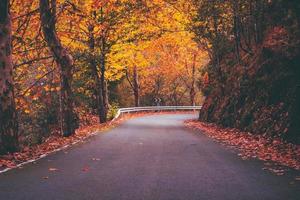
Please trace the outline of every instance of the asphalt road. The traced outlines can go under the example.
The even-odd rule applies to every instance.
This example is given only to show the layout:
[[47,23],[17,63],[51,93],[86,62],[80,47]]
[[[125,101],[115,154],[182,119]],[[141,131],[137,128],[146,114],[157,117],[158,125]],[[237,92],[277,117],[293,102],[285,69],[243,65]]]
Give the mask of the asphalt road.
[[[0,200],[84,200],[201,200],[261,200],[292,200],[300,199],[300,189],[299,184],[290,184],[292,177],[288,175],[280,176],[275,176],[266,171],[262,170],[262,163],[254,160],[248,161],[243,161],[233,152],[203,135],[184,128],[183,121],[195,115],[155,115],[132,119],[105,133],[101,133],[82,144],[76,145],[67,150],[51,155],[32,164],[25,165],[22,169],[12,170],[0,175]],[[59,171],[49,171],[49,168],[57,168]]]

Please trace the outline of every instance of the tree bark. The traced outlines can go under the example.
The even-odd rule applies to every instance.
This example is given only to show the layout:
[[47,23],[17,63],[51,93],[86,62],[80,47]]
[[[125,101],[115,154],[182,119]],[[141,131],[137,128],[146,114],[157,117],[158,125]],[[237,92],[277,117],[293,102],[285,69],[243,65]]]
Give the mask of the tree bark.
[[137,67],[135,66],[133,70],[133,89],[135,101],[135,107],[139,107],[140,105],[139,90],[139,83],[138,76]]
[[214,36],[212,44],[213,45],[212,50],[213,48],[213,65],[217,68],[217,72],[219,73],[221,80],[222,75],[220,67],[220,34],[218,29],[219,25],[218,19],[219,17],[217,13],[216,1],[214,0],[212,2],[212,8],[213,26]]
[[40,14],[42,27],[44,36],[47,43],[53,55],[60,70],[60,80],[61,84],[60,97],[60,125],[63,136],[69,136],[75,133],[75,129],[78,128],[78,118],[74,111],[73,104],[73,94],[71,89],[73,58],[68,52],[62,45],[57,35],[55,26],[56,22],[56,0],[40,0]]
[[195,104],[195,98],[196,94],[195,87],[196,76],[195,78],[196,72],[196,52],[194,55],[192,69],[192,80],[190,88],[190,100],[191,106],[194,106]]
[[101,81],[99,75],[99,71],[97,67],[97,64],[95,56],[95,42],[94,31],[94,27],[95,26],[91,25],[88,27],[89,33],[89,47],[91,55],[89,59],[89,61],[92,73],[94,78],[95,84],[96,101],[97,111],[98,109],[99,122],[102,123],[106,122],[105,114],[104,112],[103,99],[102,92]]
[[140,98],[139,93],[140,85],[139,87],[138,73],[136,65],[133,69],[132,81],[128,73],[128,70],[126,70],[126,78],[133,92],[134,99],[134,103],[135,107],[139,107],[140,105]]
[[[102,103],[100,108],[101,110],[100,114],[102,119],[103,119],[103,123],[107,121],[108,103],[108,96],[107,83],[105,78],[106,66],[106,56],[108,51],[106,41],[106,34],[104,30],[101,31],[100,40],[100,79],[101,91]],[[103,23],[105,20],[104,15],[104,11],[102,6],[100,9],[100,16],[99,20],[101,21],[101,25],[103,25]]]
[[9,0],[1,0],[0,3],[0,155],[9,152],[13,152],[18,150],[18,126],[13,87],[13,77],[12,73],[13,69],[12,57],[11,36],[11,19],[9,11]]
[[108,121],[107,120],[108,102],[107,85],[105,78],[106,64],[105,60],[106,62],[105,54],[101,54],[100,61],[101,74],[100,76],[101,94],[100,94],[102,97],[102,101],[103,103],[101,105],[101,113],[103,121],[104,122]]
[[261,44],[263,39],[263,29],[264,21],[263,23],[264,17],[264,0],[255,0],[255,28],[256,38],[255,36],[256,42],[257,44]]
[[237,0],[232,0],[231,2],[232,6],[233,16],[233,29],[235,40],[235,49],[237,62],[240,63],[240,52],[239,48],[241,44],[240,31],[240,19],[238,10],[239,8],[239,1]]

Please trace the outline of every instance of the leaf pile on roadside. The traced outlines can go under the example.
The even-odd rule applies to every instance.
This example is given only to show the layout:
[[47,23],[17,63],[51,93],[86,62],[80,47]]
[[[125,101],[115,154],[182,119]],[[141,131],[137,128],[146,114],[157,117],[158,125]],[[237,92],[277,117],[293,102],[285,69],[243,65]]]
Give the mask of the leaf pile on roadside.
[[[194,120],[189,120],[185,122],[185,126],[195,129],[200,130],[206,135],[222,143],[239,150],[239,156],[243,159],[257,158],[263,161],[271,161],[280,165],[298,170],[300,170],[300,145],[292,144],[285,141],[279,138],[272,138],[271,136],[263,135],[256,135],[246,132],[242,132],[237,129],[231,128],[221,128],[214,124],[201,122]],[[286,169],[279,168],[274,168],[274,164],[272,167],[266,167],[264,168],[278,175],[282,175]]]

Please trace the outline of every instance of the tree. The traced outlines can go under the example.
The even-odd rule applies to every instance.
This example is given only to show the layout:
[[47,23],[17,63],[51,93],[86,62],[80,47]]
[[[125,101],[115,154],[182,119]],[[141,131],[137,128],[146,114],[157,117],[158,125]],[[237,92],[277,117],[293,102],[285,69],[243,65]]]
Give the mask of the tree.
[[15,106],[14,92],[13,83],[13,67],[12,58],[11,35],[12,34],[11,27],[11,19],[9,9],[9,0],[2,0],[0,3],[0,153],[12,152],[18,150],[18,127],[17,116]]
[[69,136],[75,133],[75,130],[78,126],[78,119],[74,111],[73,106],[73,96],[71,88],[72,76],[72,68],[74,63],[72,56],[68,52],[62,45],[57,35],[56,30],[56,0],[40,0],[40,14],[42,26],[43,31],[45,39],[53,55],[60,70],[60,79],[61,83],[60,94],[60,126],[63,136]]
[[[89,63],[93,76],[95,83],[95,87],[96,103],[98,111],[99,119],[100,123],[102,123],[106,122],[106,117],[107,113],[106,108],[104,104],[103,89],[102,85],[104,84],[99,76],[99,70],[97,66],[97,61],[95,49],[95,42],[94,29],[94,25],[90,24],[88,28],[89,36],[88,42],[89,44]],[[105,98],[107,97],[106,95]]]
[[139,6],[137,2],[133,0],[128,0],[122,1],[116,0],[102,1],[92,0],[85,2],[73,4],[75,6],[77,15],[73,15],[74,19],[78,21],[78,25],[80,28],[72,29],[73,34],[71,33],[72,42],[75,42],[85,49],[84,56],[87,57],[90,69],[92,73],[95,84],[96,102],[98,109],[100,123],[106,122],[109,105],[109,98],[108,86],[111,76],[110,69],[115,67],[110,64],[111,50],[114,46],[134,40],[135,36],[135,30],[136,26],[134,22],[139,18],[132,19],[132,17]]
[[132,104],[136,107],[139,107],[140,105],[141,89],[141,85],[140,80],[145,78],[145,67],[149,64],[143,53],[145,49],[146,45],[147,42],[142,42],[138,43],[136,40],[135,42],[118,45],[117,45],[112,49],[112,53],[115,53],[113,58],[110,59],[112,65],[118,66],[123,66],[125,77],[127,82],[128,82],[131,92],[133,95],[134,100],[134,104]]
[[[142,97],[148,96],[153,98],[158,96],[164,100],[164,104],[173,105],[180,105],[184,104],[187,105],[199,103],[199,94],[197,98],[196,96],[198,88],[196,84],[198,79],[200,78],[200,69],[206,64],[208,59],[205,51],[199,48],[197,44],[192,39],[192,35],[186,32],[181,32],[179,33],[167,33],[155,40],[152,40],[143,51],[144,58],[147,62],[143,68],[139,68],[139,73],[143,75],[139,82]],[[140,66],[140,64],[134,66]]]
[[[109,0],[105,1],[93,0],[43,0],[36,1],[26,0],[15,0],[10,2],[10,11],[12,24],[11,43],[13,47],[12,58],[16,109],[19,123],[14,119],[14,123],[19,124],[18,131],[23,136],[19,138],[20,144],[33,144],[40,143],[60,128],[65,136],[69,135],[75,130],[77,118],[75,112],[81,117],[83,113],[98,113],[101,122],[106,122],[109,102],[118,104],[131,93],[129,106],[151,104],[154,96],[160,96],[167,101],[163,102],[171,105],[188,103],[188,88],[180,77],[183,70],[178,66],[185,66],[180,57],[181,63],[173,62],[177,56],[172,57],[170,51],[166,62],[162,59],[166,54],[163,49],[155,48],[156,42],[162,37],[161,43],[164,49],[168,46],[170,41],[165,41],[164,34],[179,34],[186,31],[184,27],[187,22],[186,11],[188,11],[191,4],[181,0],[177,1],[161,0],[151,1],[129,0]],[[126,84],[126,93],[120,95],[114,91],[119,83]],[[153,46],[152,50],[146,50],[143,46]],[[193,65],[188,61],[188,68]],[[146,54],[154,54],[146,58]],[[75,101],[77,106],[72,108]],[[191,38],[190,34],[187,38]],[[157,56],[161,56],[158,60]]]
[[135,107],[139,107],[140,105],[140,97],[139,92],[140,88],[139,83],[139,79],[137,66],[134,66],[133,69],[133,80],[131,83],[129,76],[128,78],[128,73],[125,75],[127,75],[127,79],[131,86],[133,91],[135,103]]

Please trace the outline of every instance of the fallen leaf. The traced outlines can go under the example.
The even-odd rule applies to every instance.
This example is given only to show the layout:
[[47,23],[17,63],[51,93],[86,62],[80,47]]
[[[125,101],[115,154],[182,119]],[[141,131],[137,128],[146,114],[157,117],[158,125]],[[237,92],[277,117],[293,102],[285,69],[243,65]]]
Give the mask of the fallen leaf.
[[83,166],[82,171],[85,172],[89,171],[89,167],[87,166],[85,167],[84,168]]
[[[269,170],[274,173],[278,175],[283,175],[283,173],[289,169],[287,167],[292,168],[298,170],[300,169],[300,145],[285,142],[285,141],[279,138],[272,138],[272,136],[265,134],[260,135],[254,134],[247,132],[243,132],[233,128],[223,128],[211,123],[206,123],[195,120],[189,120],[185,121],[185,125],[190,128],[194,129],[199,130],[204,134],[221,144],[238,150],[238,155],[244,160],[252,158],[256,158],[260,160],[265,161],[265,166],[274,166],[272,167],[266,167],[262,169]],[[278,165],[286,167],[285,168],[273,168]]]
[[56,168],[51,168],[53,167],[49,168],[49,171],[58,171],[58,169]]

